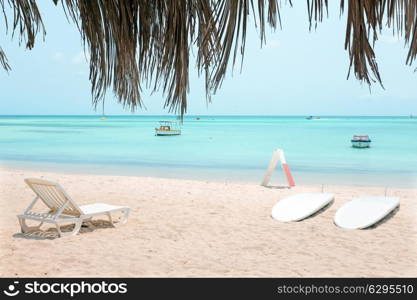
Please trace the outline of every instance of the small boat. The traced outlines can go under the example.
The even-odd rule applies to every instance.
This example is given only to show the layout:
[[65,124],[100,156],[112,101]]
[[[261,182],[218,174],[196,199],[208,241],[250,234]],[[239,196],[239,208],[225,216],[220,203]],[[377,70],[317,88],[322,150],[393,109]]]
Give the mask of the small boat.
[[308,120],[319,119],[320,119],[320,117],[310,116],[305,118]]
[[107,118],[104,113],[104,101],[103,99],[102,110],[102,118],[101,116],[100,120],[107,120]]
[[357,148],[369,148],[370,146],[371,141],[368,135],[354,135],[351,141],[352,145],[352,147]]
[[160,125],[160,127],[159,128],[155,128],[155,135],[158,136],[172,136],[179,135],[181,134],[180,123],[177,121],[159,121]]

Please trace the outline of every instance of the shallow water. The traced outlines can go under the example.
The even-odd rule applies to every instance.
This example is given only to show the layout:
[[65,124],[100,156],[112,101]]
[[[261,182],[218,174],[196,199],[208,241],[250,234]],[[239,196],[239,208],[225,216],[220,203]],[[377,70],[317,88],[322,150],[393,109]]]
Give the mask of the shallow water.
[[[203,116],[198,120],[193,116],[186,116],[182,128],[182,136],[158,137],[153,134],[159,120],[175,119],[173,117],[149,116],[110,116],[104,121],[97,116],[0,116],[0,162],[5,166],[63,170],[77,172],[108,173],[113,174],[246,181],[260,181],[275,148],[285,149],[286,157],[297,183],[372,185],[415,187],[417,183],[417,119],[406,117],[323,117],[317,120],[308,120],[303,117]],[[353,134],[367,134],[372,138],[371,149],[356,149],[351,147],[350,140]],[[283,178],[274,178],[275,182]]]

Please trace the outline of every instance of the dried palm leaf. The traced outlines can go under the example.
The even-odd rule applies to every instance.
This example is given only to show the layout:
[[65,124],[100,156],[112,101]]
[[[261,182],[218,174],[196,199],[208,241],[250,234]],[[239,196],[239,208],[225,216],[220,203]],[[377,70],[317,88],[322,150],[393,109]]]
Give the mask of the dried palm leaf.
[[[208,99],[220,87],[230,65],[235,63],[239,55],[243,61],[248,22],[250,17],[259,28],[261,43],[265,42],[265,28],[267,23],[274,29],[280,22],[280,0],[150,0],[53,0],[55,4],[62,6],[68,17],[78,26],[84,46],[90,55],[90,75],[94,105],[103,100],[107,90],[111,88],[121,103],[133,110],[143,105],[141,94],[141,85],[148,87],[154,91],[161,90],[166,94],[165,107],[182,115],[186,112],[191,51],[196,48],[196,65],[200,74],[204,72]],[[382,27],[386,26],[393,29],[393,34],[404,37],[406,43],[409,47],[406,63],[411,65],[417,56],[417,0],[340,0],[341,13],[347,10],[347,21],[345,47],[349,54],[350,62],[348,77],[352,69],[358,79],[369,84],[376,81],[382,84],[374,50],[374,46]],[[36,35],[40,30],[44,31],[42,21],[35,1],[25,0],[0,0],[0,4],[7,23],[6,2],[13,10],[13,32],[18,32],[20,37],[26,39],[26,47],[33,48]],[[310,28],[319,23],[328,12],[329,0],[307,0]],[[0,63],[5,69],[9,69],[5,55],[0,48]]]

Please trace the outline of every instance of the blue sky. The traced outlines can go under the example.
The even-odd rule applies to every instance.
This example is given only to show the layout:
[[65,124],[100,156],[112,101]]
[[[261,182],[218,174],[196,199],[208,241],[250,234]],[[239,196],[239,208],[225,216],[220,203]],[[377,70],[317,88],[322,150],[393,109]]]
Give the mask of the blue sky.
[[[220,90],[212,98],[212,104],[206,105],[203,77],[199,79],[193,67],[191,71],[188,114],[238,115],[417,115],[417,73],[413,72],[416,66],[404,66],[407,51],[402,40],[393,38],[390,31],[384,32],[377,43],[377,58],[385,87],[385,91],[377,84],[373,85],[371,94],[367,85],[361,83],[352,76],[346,81],[349,61],[344,45],[346,15],[339,19],[338,3],[331,3],[330,16],[310,34],[305,2],[297,1],[292,8],[284,5],[281,14],[284,28],[267,32],[267,45],[262,48],[255,29],[251,29],[247,38],[247,45],[242,73],[239,66],[235,67],[233,74],[229,73]],[[47,33],[45,41],[39,36],[34,49],[30,51],[19,45],[18,39],[6,34],[3,20],[0,21],[0,45],[7,54],[12,70],[9,74],[0,69],[0,114],[96,114],[91,104],[90,85],[88,78],[88,64],[84,56],[79,34],[74,24],[69,24],[60,6],[56,7],[49,1],[39,1]],[[164,96],[160,93],[151,94],[144,90],[145,110],[139,110],[134,114],[168,114],[163,108]],[[106,114],[131,114],[130,110],[119,105],[110,90],[106,100]]]

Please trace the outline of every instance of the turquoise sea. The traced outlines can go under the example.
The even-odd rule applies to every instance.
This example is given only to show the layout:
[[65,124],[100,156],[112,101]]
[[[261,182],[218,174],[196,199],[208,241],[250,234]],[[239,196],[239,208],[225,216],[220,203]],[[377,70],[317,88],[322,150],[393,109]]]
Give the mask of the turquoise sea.
[[[417,187],[417,118],[403,117],[322,117],[316,120],[308,120],[303,116],[286,117],[276,116],[206,116],[188,116],[184,119],[181,136],[157,137],[153,132],[159,120],[174,120],[174,117],[160,116],[110,116],[104,121],[98,116],[0,116],[0,162],[2,166],[25,168],[48,171],[53,170],[72,172],[202,179],[260,182],[275,148],[284,149],[287,160],[297,184],[342,184],[411,187]],[[350,140],[353,134],[368,134],[372,140],[371,149],[356,149],[351,147]],[[283,181],[282,172],[277,172],[273,182],[277,184]]]

